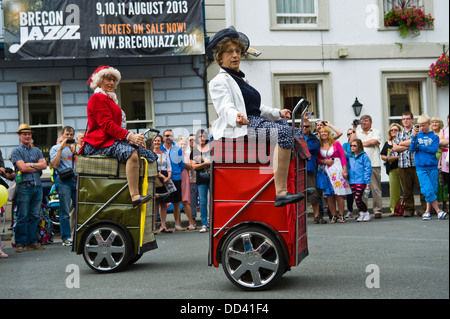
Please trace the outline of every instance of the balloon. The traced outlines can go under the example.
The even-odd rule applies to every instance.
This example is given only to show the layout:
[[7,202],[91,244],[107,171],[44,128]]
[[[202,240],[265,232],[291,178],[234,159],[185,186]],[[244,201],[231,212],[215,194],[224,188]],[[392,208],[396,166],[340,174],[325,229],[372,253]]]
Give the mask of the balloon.
[[6,203],[8,199],[8,192],[6,188],[2,185],[0,185],[0,207],[3,207]]

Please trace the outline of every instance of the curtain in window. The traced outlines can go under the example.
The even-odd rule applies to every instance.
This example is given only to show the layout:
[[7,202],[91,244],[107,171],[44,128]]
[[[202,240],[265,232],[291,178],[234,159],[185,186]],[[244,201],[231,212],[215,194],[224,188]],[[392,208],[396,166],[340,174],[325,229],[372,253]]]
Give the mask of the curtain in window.
[[290,14],[288,13],[297,14],[314,14],[315,12],[314,4],[315,0],[278,0],[276,1],[277,9],[277,13],[283,13]]
[[385,11],[388,11],[396,7],[401,7],[405,5],[408,7],[410,7],[414,6],[419,7],[423,6],[423,1],[421,0],[383,0],[384,8]]
[[388,82],[388,88],[389,96],[396,95],[407,95],[409,104],[410,110],[414,115],[420,115],[422,111],[421,102],[421,82],[404,81],[406,82]]
[[317,93],[318,85],[315,83],[299,83],[297,84],[282,84],[281,89],[282,101],[284,101],[284,105],[280,106],[283,108],[287,108],[292,110],[301,98],[304,98],[310,102],[311,102],[310,112],[314,112],[314,117],[318,117]]

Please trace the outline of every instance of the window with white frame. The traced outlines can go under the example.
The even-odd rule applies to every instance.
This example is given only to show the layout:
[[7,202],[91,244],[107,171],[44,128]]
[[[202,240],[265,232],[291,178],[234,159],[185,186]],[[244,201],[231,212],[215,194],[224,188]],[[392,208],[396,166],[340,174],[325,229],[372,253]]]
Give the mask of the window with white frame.
[[321,87],[321,82],[298,82],[294,83],[288,82],[281,82],[280,85],[281,109],[286,109],[293,110],[297,103],[302,99],[308,100],[311,104],[308,112],[314,112],[314,115],[310,118],[320,118],[320,109],[318,104],[319,100],[319,94]]
[[330,0],[270,0],[271,20],[271,30],[293,30],[310,29],[323,30],[328,29],[329,23],[328,13],[329,1]]
[[276,6],[277,24],[302,25],[308,24],[317,25],[317,19],[318,15],[317,8],[317,0],[276,0]]
[[401,124],[402,113],[406,111],[412,112],[416,120],[422,113],[431,116],[438,114],[437,91],[436,86],[433,82],[427,75],[427,70],[421,71],[382,71],[384,108],[384,113],[388,119],[384,124],[386,131],[390,124],[395,122]]
[[136,132],[145,128],[149,128],[154,127],[154,115],[151,97],[151,83],[147,81],[121,81],[116,90],[116,93],[118,97],[120,106],[125,112],[127,120],[127,129]]
[[61,88],[59,84],[47,84],[38,83],[34,84],[20,85],[21,106],[20,104],[23,123],[28,123],[33,130],[33,144],[41,150],[46,160],[48,160],[49,152],[52,146],[56,144],[56,141],[59,135],[58,133],[62,128],[62,117]]
[[388,103],[389,103],[388,107],[390,123],[395,122],[401,124],[402,113],[406,111],[412,112],[417,119],[424,111],[423,98],[423,81],[411,80],[394,80],[396,79],[387,81]]
[[[303,98],[309,101],[311,105],[308,111],[315,113],[309,118],[312,121],[319,119],[333,120],[332,102],[331,79],[330,75],[327,73],[317,73],[301,72],[297,73],[293,72],[275,72],[272,74],[274,86],[274,105],[279,105],[281,109],[286,108],[292,110],[300,100]],[[328,105],[325,110],[324,105]]]

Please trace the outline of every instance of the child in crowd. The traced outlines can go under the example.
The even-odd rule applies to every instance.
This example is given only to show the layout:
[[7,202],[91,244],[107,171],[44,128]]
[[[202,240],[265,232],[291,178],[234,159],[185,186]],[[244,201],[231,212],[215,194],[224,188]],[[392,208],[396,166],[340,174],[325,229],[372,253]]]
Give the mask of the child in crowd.
[[371,179],[372,167],[370,159],[364,151],[361,139],[353,139],[350,143],[350,147],[352,152],[348,162],[349,181],[359,212],[358,222],[365,222],[371,220],[366,203],[363,200],[364,190],[369,187]]
[[410,146],[410,152],[415,152],[415,162],[416,170],[420,185],[421,192],[425,197],[427,204],[426,212],[422,215],[423,220],[431,220],[431,207],[433,207],[438,214],[438,219],[445,219],[447,213],[439,210],[437,198],[438,182],[438,160],[436,156],[440,139],[430,128],[430,118],[425,115],[421,115],[417,121],[418,125],[414,126],[413,130],[413,134]]

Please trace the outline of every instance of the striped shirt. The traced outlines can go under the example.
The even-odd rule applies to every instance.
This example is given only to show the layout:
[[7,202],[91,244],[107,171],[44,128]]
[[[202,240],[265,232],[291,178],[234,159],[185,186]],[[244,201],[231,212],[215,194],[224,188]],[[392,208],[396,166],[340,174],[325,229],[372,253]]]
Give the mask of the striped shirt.
[[[408,149],[404,151],[399,153],[398,167],[401,168],[407,168],[414,167],[415,165],[414,157],[414,153],[410,153],[409,148]],[[413,128],[411,128],[411,130],[407,132],[406,133],[405,129],[399,132],[396,137],[394,141],[394,144],[398,145],[401,141],[406,141],[412,138],[413,134]]]

